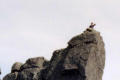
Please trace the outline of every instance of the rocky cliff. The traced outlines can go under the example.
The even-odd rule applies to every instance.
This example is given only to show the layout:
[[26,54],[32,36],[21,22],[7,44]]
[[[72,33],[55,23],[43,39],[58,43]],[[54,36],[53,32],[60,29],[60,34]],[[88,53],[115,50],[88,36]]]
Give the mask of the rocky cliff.
[[102,80],[103,71],[105,64],[105,54],[104,43],[101,36],[100,37],[100,33],[95,30],[91,28],[87,28],[83,33],[76,36],[71,39],[68,43],[68,44],[67,48],[62,49],[54,51],[51,60],[49,61],[42,57],[32,58],[29,59],[23,64],[19,62],[17,62],[12,66],[11,73],[7,74],[3,79],[4,80]]

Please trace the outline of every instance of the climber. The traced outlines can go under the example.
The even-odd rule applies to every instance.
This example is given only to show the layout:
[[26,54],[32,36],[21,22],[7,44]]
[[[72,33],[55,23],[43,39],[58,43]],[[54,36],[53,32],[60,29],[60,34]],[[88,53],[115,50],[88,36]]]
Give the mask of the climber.
[[95,28],[93,27],[97,24],[94,24],[92,21],[91,24],[89,27],[90,28]]

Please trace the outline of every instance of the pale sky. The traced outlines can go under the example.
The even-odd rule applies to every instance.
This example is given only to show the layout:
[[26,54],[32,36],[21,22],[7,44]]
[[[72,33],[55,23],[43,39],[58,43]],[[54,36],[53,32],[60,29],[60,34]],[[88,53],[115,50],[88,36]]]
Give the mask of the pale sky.
[[12,64],[15,62],[23,62],[23,63],[29,58],[34,57],[43,56],[47,59],[50,59],[52,54],[54,50],[62,48],[64,48],[67,46],[67,42],[74,36],[81,33],[87,28],[91,21],[95,22],[98,25],[94,28],[98,31],[100,31],[105,43],[106,53],[106,63],[104,71],[103,80],[119,80],[120,78],[120,44],[119,46],[120,40],[120,34],[119,28],[120,30],[120,25],[119,0],[0,0],[0,66],[2,70],[2,74],[1,77],[10,72]]

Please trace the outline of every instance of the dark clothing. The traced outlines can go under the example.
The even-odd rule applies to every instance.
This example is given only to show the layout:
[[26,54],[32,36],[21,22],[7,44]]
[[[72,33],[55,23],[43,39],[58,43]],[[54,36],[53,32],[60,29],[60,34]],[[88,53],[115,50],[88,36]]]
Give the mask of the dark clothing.
[[89,28],[93,28],[94,26],[95,25],[90,25]]
[[92,24],[88,27],[91,28],[95,28],[93,27],[97,24],[90,23]]

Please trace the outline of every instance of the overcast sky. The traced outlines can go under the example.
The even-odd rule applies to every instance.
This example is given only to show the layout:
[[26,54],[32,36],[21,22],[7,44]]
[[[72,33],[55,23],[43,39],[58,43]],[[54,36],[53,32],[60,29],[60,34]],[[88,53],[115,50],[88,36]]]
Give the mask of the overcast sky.
[[119,18],[119,0],[0,0],[0,66],[2,70],[2,74],[1,77],[10,72],[11,67],[14,62],[22,62],[24,63],[27,59],[32,57],[43,56],[47,59],[51,59],[50,58],[54,50],[66,47],[67,46],[67,42],[74,36],[83,32],[89,25],[91,21],[95,22],[97,24],[95,28],[96,30],[100,31],[105,43],[106,53],[106,63],[104,71],[103,80],[119,80],[120,76],[120,71],[119,73],[120,65],[119,66],[120,59],[120,48],[119,44],[120,42],[119,35],[120,37],[119,31],[120,27]]

